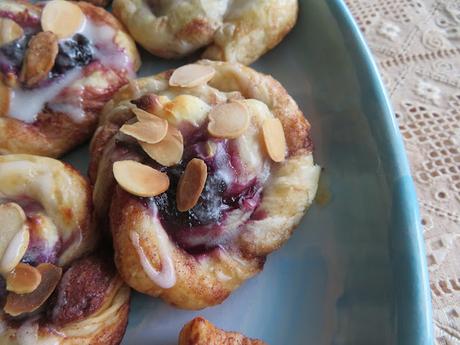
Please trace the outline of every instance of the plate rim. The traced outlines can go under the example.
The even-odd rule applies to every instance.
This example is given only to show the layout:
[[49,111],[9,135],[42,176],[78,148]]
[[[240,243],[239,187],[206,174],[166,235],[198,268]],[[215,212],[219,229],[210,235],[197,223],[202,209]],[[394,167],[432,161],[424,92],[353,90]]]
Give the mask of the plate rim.
[[[350,10],[346,4],[345,0],[329,0],[328,4],[342,32],[352,38],[351,42],[357,49],[356,54],[364,63],[364,77],[359,75],[359,79],[366,79],[376,98],[376,102],[384,116],[376,116],[373,120],[383,125],[383,136],[387,138],[389,143],[385,149],[385,153],[392,162],[385,175],[393,187],[390,191],[396,205],[392,210],[397,216],[398,227],[405,230],[391,249],[391,256],[401,259],[410,260],[401,267],[394,267],[402,264],[395,259],[391,263],[393,272],[397,271],[401,274],[407,274],[407,278],[403,284],[406,291],[399,291],[395,297],[399,304],[393,307],[397,310],[396,321],[397,343],[404,344],[424,345],[433,344],[432,308],[428,269],[425,251],[425,243],[422,231],[418,200],[404,145],[389,97],[383,83],[376,63],[363,35]],[[405,250],[409,253],[399,253]]]

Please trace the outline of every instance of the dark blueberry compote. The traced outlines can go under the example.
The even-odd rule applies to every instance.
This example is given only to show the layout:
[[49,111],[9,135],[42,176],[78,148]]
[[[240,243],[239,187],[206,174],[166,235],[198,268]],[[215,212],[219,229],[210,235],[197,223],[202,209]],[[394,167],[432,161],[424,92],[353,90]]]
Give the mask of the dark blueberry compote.
[[84,36],[80,34],[76,34],[70,39],[63,42],[59,44],[59,52],[56,58],[55,64],[52,71],[53,77],[64,73],[76,67],[83,67],[87,65],[92,61],[93,57],[93,52],[90,41]]
[[5,74],[12,73],[19,74],[22,63],[27,46],[28,43],[32,35],[26,35],[21,38],[13,41],[4,45],[0,46],[0,68],[2,73]]
[[[41,83],[41,86],[45,85],[55,78],[59,77],[71,70],[78,67],[83,67],[88,65],[94,60],[94,54],[91,42],[84,36],[80,34],[76,34],[71,38],[63,41],[59,43],[59,51],[52,70],[49,75],[49,79]],[[0,46],[0,70],[4,75],[11,74],[19,76],[21,69],[28,44],[34,33],[30,33],[25,35],[21,38],[4,45]]]
[[[164,228],[175,242],[190,253],[197,255],[203,254],[225,244],[254,212],[259,204],[262,190],[262,182],[255,177],[244,182],[240,178],[243,173],[236,150],[232,146],[234,142],[226,140],[209,140],[208,136],[199,135],[194,137],[188,137],[182,161],[177,165],[168,168],[156,166],[155,163],[145,162],[167,173],[170,180],[170,186],[167,192],[153,198],[147,198],[143,199],[147,207],[153,208],[155,203],[158,210],[158,216]],[[191,209],[185,212],[181,212],[177,209],[176,200],[177,187],[179,179],[188,163],[192,158],[200,158],[206,163],[208,171],[206,182],[197,204]],[[209,152],[210,145],[213,152]]]

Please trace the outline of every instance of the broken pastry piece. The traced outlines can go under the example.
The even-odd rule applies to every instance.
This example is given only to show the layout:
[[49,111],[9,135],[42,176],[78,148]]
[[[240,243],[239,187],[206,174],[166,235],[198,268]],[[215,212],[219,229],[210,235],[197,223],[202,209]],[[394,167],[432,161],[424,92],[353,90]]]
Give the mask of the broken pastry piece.
[[247,338],[242,334],[234,332],[227,332],[217,328],[213,324],[201,317],[197,317],[186,324],[180,332],[178,345],[266,345],[266,343],[261,340]]
[[89,138],[97,125],[99,113],[106,101],[135,74],[140,64],[139,56],[135,44],[119,22],[108,11],[85,2],[75,2],[60,0],[32,3],[24,1],[6,0],[0,2],[0,154],[23,153],[54,157],[60,156]]
[[261,271],[267,255],[281,247],[288,239],[315,197],[320,169],[313,160],[310,126],[295,102],[281,85],[271,77],[239,64],[201,60],[196,63],[137,80],[122,88],[104,108],[100,123],[91,145],[90,179],[95,185],[93,198],[98,219],[109,224],[114,244],[116,265],[123,279],[132,287],[142,293],[160,297],[178,308],[199,309],[221,303],[245,281]]
[[67,345],[73,344],[86,345],[95,344],[108,345],[119,344],[126,328],[129,305],[129,289],[120,278],[112,261],[111,255],[102,250],[98,250],[98,255],[92,254],[98,236],[92,220],[91,188],[85,179],[73,168],[54,159],[29,155],[0,155],[0,222],[1,226],[0,249],[0,345],[42,344]]

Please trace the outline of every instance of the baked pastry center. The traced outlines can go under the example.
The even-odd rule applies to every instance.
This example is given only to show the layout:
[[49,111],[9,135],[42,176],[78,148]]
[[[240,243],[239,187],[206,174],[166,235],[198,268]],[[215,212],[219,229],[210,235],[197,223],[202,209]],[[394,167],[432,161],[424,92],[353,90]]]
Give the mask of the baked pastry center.
[[[148,201],[154,203],[158,209],[158,216],[164,228],[176,242],[189,252],[198,254],[215,248],[228,242],[236,229],[252,216],[253,211],[257,208],[264,184],[268,176],[268,165],[259,175],[243,179],[239,177],[245,176],[245,168],[235,143],[229,140],[219,140],[210,137],[202,127],[192,137],[187,143],[181,163],[173,167],[165,169],[170,181],[170,187],[166,192]],[[207,178],[203,189],[195,206],[189,210],[181,212],[177,207],[177,197],[179,180],[189,162],[195,158],[201,159],[207,166]]]
[[[148,154],[150,148],[142,140],[149,140],[128,129],[133,125],[146,126],[147,121],[130,119],[115,139],[118,147],[117,156],[122,152],[133,152],[137,160],[167,175],[170,187],[163,193],[147,198],[138,194],[145,206],[155,212],[162,226],[176,243],[191,254],[202,254],[219,247],[229,247],[245,223],[255,217],[259,219],[264,217],[263,212],[254,213],[258,206],[265,185],[270,175],[271,159],[267,151],[263,133],[263,126],[275,118],[266,105],[256,99],[243,99],[239,93],[229,93],[221,92],[209,86],[201,86],[219,103],[209,104],[194,95],[174,95],[174,90],[162,95],[150,94],[132,102],[142,106],[146,98],[154,98],[159,105],[155,113],[169,122],[169,130],[179,130],[183,138],[183,149],[180,160],[170,166],[163,165]],[[196,161],[202,164],[204,185],[198,189],[199,178],[193,176],[181,187],[180,179],[186,179],[188,167]],[[271,137],[269,139],[279,140],[283,160],[286,153],[284,133],[281,138]],[[241,115],[244,119],[243,127],[232,132],[232,126],[240,126],[233,121]],[[196,191],[195,199],[189,206],[184,208],[181,204],[187,202]],[[123,188],[123,180],[117,179]],[[131,176],[127,182],[133,182]],[[132,193],[132,189],[125,188]]]

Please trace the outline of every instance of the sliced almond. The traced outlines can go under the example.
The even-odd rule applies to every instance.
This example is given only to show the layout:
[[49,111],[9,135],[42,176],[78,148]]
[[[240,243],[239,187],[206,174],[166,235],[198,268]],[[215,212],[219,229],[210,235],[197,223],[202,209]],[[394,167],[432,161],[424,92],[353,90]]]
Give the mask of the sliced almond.
[[181,133],[178,129],[173,126],[168,126],[168,132],[164,139],[158,143],[154,144],[151,144],[140,142],[140,144],[144,151],[153,159],[162,165],[168,167],[179,163],[182,158],[184,148],[183,141],[183,137]]
[[[0,222],[1,226],[0,247],[0,273],[6,273],[13,269],[15,265],[11,266],[11,255],[14,254],[14,245],[18,244],[17,241],[23,236],[17,236],[19,232],[24,236],[28,236],[21,233],[25,227],[26,215],[20,206],[15,203],[6,203],[0,205]],[[21,249],[23,246],[20,246]]]
[[21,230],[19,230],[11,240],[3,254],[3,256],[0,261],[0,272],[4,274],[10,272],[20,262],[24,255],[28,247],[30,239],[29,231],[26,225],[24,225]]
[[209,119],[208,130],[211,135],[215,137],[232,139],[238,137],[244,133],[248,128],[250,121],[249,113],[246,107],[242,103],[236,102],[232,102],[219,105],[212,109],[208,116]]
[[14,21],[8,18],[0,18],[0,45],[3,45],[11,42],[22,37],[24,34],[24,32],[21,26],[19,25]]
[[276,118],[272,118],[264,121],[262,128],[264,141],[267,152],[271,159],[276,162],[282,162],[285,158],[287,146],[284,132],[283,127],[280,120]]
[[11,316],[17,316],[26,313],[32,312],[39,308],[49,297],[53,292],[59,282],[62,275],[62,270],[60,267],[47,263],[42,263],[37,268],[41,276],[41,280],[39,285],[32,293],[24,294],[19,294],[12,292],[8,294],[4,308],[4,311]]
[[177,204],[177,208],[180,212],[184,212],[190,210],[196,205],[205,185],[207,177],[207,168],[206,164],[202,159],[194,158],[188,163],[184,172],[180,178],[178,183],[176,199]]
[[41,32],[35,35],[29,42],[25,55],[20,77],[21,82],[24,82],[29,87],[33,86],[46,79],[54,64],[59,49],[57,36],[48,30],[47,32]]
[[24,294],[33,292],[39,285],[41,281],[41,274],[39,270],[32,266],[24,263],[19,263],[12,271],[7,274],[6,278],[7,290],[19,294]]
[[9,113],[11,98],[11,88],[10,88],[4,83],[0,79],[0,116],[7,116]]
[[157,117],[151,114],[152,119],[144,121],[137,122],[133,124],[126,124],[121,127],[120,130],[123,133],[133,137],[138,140],[144,142],[151,144],[157,143],[164,139],[167,133],[168,129],[168,122],[165,120]]
[[178,68],[173,72],[169,80],[169,86],[190,87],[194,87],[205,84],[214,77],[215,73],[215,69],[210,66],[195,64],[190,64]]
[[138,108],[132,108],[132,112],[136,115],[136,117],[140,122],[149,121],[153,121],[157,122],[167,121],[157,116],[150,112],[148,112]]
[[144,197],[152,197],[160,194],[166,191],[169,187],[169,179],[167,175],[146,165],[130,160],[123,161],[118,161],[113,164],[113,171],[115,179],[122,188],[133,195]]
[[45,7],[43,9],[41,19],[41,24],[43,31],[50,31],[56,34],[61,39],[70,37],[78,31],[83,25],[85,21],[85,15],[78,5],[70,1],[58,0],[53,0],[46,3]]

